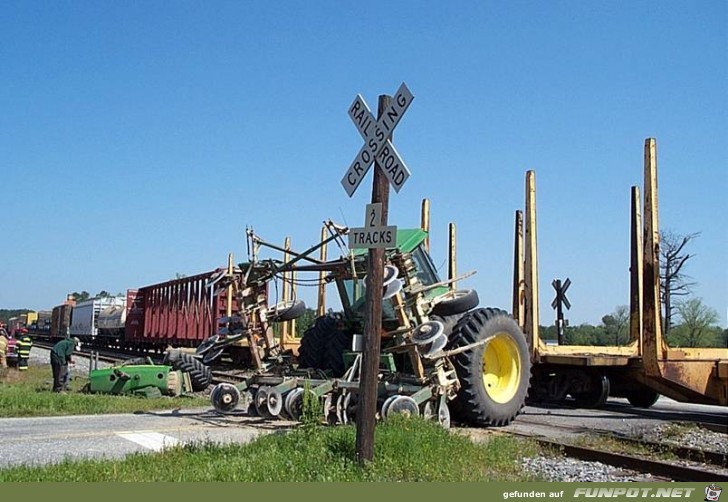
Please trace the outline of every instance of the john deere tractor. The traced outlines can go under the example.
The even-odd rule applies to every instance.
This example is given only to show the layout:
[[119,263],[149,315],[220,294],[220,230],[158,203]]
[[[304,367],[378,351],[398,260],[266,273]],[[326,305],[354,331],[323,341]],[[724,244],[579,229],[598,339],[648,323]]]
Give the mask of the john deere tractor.
[[[425,415],[448,427],[451,409],[458,420],[480,426],[497,426],[509,424],[523,407],[528,390],[530,362],[526,340],[519,326],[505,311],[494,308],[479,308],[479,298],[474,290],[451,290],[455,279],[441,281],[424,244],[428,234],[420,229],[398,230],[396,249],[386,249],[384,279],[379,386],[379,417],[385,419],[394,414]],[[300,417],[304,391],[322,401],[325,418],[332,423],[347,423],[357,410],[365,303],[366,251],[356,251],[337,260],[326,262],[309,259],[309,263],[301,264],[315,247],[302,254],[292,253],[293,259],[281,262],[266,261],[267,273],[253,274],[260,284],[261,277],[272,278],[283,271],[326,272],[326,282],[336,283],[343,311],[320,316],[303,335],[297,358],[289,360],[279,351],[273,361],[239,385],[219,384],[210,396],[217,411],[226,412],[237,407],[241,390],[250,393],[252,410],[263,416],[287,416],[296,420]],[[339,239],[348,230],[329,223],[332,239]],[[241,332],[254,327],[255,322],[246,326],[242,315]],[[236,289],[244,291],[247,284],[240,284]],[[257,267],[249,262],[244,268]]]

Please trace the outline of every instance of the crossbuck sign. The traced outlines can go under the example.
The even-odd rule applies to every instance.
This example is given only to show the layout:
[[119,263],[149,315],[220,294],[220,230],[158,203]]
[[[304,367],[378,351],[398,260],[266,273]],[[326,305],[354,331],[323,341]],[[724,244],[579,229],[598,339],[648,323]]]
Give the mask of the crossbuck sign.
[[342,179],[341,183],[347,193],[351,198],[374,161],[378,162],[394,190],[398,193],[411,174],[390,140],[393,131],[414,98],[406,84],[402,83],[395,95],[390,106],[385,109],[377,122],[361,95],[357,95],[349,109],[348,113],[364,140],[364,144]]

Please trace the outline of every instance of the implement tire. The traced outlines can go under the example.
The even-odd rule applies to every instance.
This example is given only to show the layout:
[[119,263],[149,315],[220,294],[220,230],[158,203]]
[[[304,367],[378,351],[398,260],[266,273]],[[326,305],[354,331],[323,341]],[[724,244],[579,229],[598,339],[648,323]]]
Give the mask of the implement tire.
[[447,316],[464,313],[476,307],[479,303],[479,298],[477,292],[471,289],[472,290],[459,290],[452,293],[452,297],[441,301],[435,304],[431,310],[431,314],[441,316]]
[[493,339],[468,351],[453,356],[452,361],[460,381],[461,387],[453,404],[456,415],[462,420],[471,424],[481,426],[503,426],[508,424],[516,417],[523,407],[528,393],[531,365],[529,351],[524,334],[514,320],[504,311],[492,308],[479,308],[465,315],[459,320],[450,337],[448,348],[452,349],[494,337]]
[[299,300],[292,300],[294,301],[282,302],[277,304],[269,309],[269,322],[283,322],[296,319],[303,315],[306,310],[306,306],[304,302]]
[[172,361],[172,365],[173,369],[183,371],[189,373],[193,391],[200,391],[205,390],[211,381],[211,371],[210,367],[204,365],[200,360],[193,356],[184,352],[180,352],[178,357]]

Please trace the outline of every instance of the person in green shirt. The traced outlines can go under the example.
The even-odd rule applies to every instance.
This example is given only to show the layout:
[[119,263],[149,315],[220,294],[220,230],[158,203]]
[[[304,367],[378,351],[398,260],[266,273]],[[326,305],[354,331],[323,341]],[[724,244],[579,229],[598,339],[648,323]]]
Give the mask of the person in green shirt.
[[75,349],[80,349],[80,340],[75,337],[62,340],[56,343],[51,350],[50,355],[50,360],[53,373],[53,392],[59,392],[67,390],[68,382],[68,364],[73,362],[72,355]]

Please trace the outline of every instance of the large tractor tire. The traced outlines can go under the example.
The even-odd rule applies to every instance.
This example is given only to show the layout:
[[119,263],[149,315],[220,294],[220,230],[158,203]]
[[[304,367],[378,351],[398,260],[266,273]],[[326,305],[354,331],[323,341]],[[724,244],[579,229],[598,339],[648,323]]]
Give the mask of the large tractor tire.
[[210,383],[212,375],[210,367],[206,366],[197,358],[187,353],[181,352],[171,362],[173,369],[183,371],[189,373],[193,391],[200,391],[205,390]]
[[335,377],[342,376],[345,370],[343,355],[345,351],[350,350],[352,337],[337,329],[337,319],[328,315],[317,319],[311,328],[304,333],[299,350],[298,362],[300,368],[309,368],[328,372]]
[[299,367],[304,368],[321,369],[323,365],[325,346],[328,332],[335,329],[335,319],[330,316],[323,316],[316,319],[313,325],[303,333],[299,350],[298,361]]
[[467,351],[453,356],[453,361],[461,386],[453,405],[456,416],[465,422],[481,426],[503,426],[509,424],[523,408],[528,392],[531,366],[529,351],[524,334],[514,320],[504,311],[492,308],[479,308],[465,315],[459,320],[450,336],[449,348],[452,349],[485,340],[490,340]]

